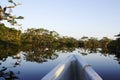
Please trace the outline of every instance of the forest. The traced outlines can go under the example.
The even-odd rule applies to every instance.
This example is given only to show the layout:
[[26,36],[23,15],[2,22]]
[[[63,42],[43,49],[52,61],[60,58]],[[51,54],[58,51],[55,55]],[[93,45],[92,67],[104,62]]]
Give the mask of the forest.
[[120,34],[114,35],[113,36],[117,37],[115,38],[117,39],[113,40],[107,37],[103,37],[102,39],[98,40],[98,39],[94,37],[89,37],[91,38],[84,36],[82,37],[78,40],[72,37],[65,36],[61,36],[60,34],[55,31],[50,31],[46,29],[40,28],[39,29],[31,28],[24,31],[18,30],[14,28],[10,28],[5,26],[4,24],[0,24],[0,44],[2,44],[7,45],[5,46],[12,45],[18,47],[21,49],[21,48],[26,47],[28,49],[32,49],[34,52],[38,47],[42,49],[41,50],[51,49],[52,48],[56,49],[63,48],[80,48],[89,49],[89,51],[97,51],[97,49],[101,48],[102,53],[120,53]]
[[[71,54],[76,52],[77,53],[81,55],[86,57],[86,55],[91,54],[95,54],[96,56],[92,58],[93,57],[88,56],[92,60],[93,64],[95,59],[95,64],[94,68],[95,68],[96,64],[100,71],[99,73],[101,73],[103,68],[103,74],[104,72],[105,76],[110,78],[113,77],[117,78],[116,77],[116,73],[118,75],[117,71],[119,71],[118,66],[114,63],[116,63],[120,64],[120,31],[118,34],[114,34],[115,39],[112,39],[107,36],[105,36],[100,39],[97,38],[93,36],[94,37],[83,36],[80,34],[75,34],[83,37],[77,37],[80,39],[77,39],[73,37],[70,36],[72,35],[66,36],[62,35],[55,31],[51,31],[47,29],[41,28],[35,28],[32,26],[33,28],[27,28],[26,30],[22,30],[22,24],[19,24],[19,20],[24,18],[25,17],[16,15],[11,11],[19,5],[22,3],[18,3],[14,0],[6,0],[2,2],[0,2],[0,80],[15,80],[19,79],[23,80],[22,76],[19,75],[24,74],[24,71],[28,72],[24,76],[28,77],[27,74],[29,74],[29,71],[25,71],[28,69],[29,65],[33,71],[31,69],[30,72],[34,74],[38,71],[39,76],[37,77],[41,76],[40,74],[45,72],[45,69],[49,68],[49,67],[54,64],[49,64],[49,59],[50,60],[54,60],[58,58],[60,54],[70,53]],[[35,71],[35,67],[37,70],[36,63],[33,62],[41,63],[48,62],[48,65],[45,63],[45,67],[44,69],[44,64],[39,64],[39,70]],[[84,24],[88,24],[87,28],[85,29],[89,29],[89,23],[91,22],[86,22],[86,19]],[[10,26],[6,26],[6,23],[10,24]],[[21,27],[21,29],[16,29],[16,27]],[[109,19],[108,17],[106,21],[110,23],[108,20]],[[112,72],[111,77],[110,77],[110,71]],[[5,1],[7,1],[5,6],[4,3]],[[28,8],[31,10],[36,10],[34,9]],[[21,11],[22,14],[23,13],[25,11]],[[31,21],[29,21],[29,22],[30,22],[37,24]],[[99,26],[103,28],[105,27],[101,26]],[[112,57],[108,59],[107,60],[108,57]],[[106,75],[106,71],[107,73],[108,77]],[[89,17],[86,18],[89,20]],[[104,19],[103,22],[106,18],[102,18]],[[53,62],[56,63],[60,63],[58,62]],[[32,7],[34,6],[32,3]],[[105,11],[102,13],[105,13],[106,9]],[[96,16],[96,12],[95,10],[95,14]],[[110,61],[110,65],[108,65],[109,63]],[[100,9],[102,10],[101,6]],[[72,24],[67,23],[70,25]],[[6,63],[7,65],[3,64]],[[118,67],[115,67],[113,66],[117,66]],[[63,10],[62,7],[61,10]],[[74,12],[74,11],[75,10],[71,11]],[[94,17],[93,14],[92,17]],[[31,76],[34,77],[34,75]],[[112,79],[115,80],[117,80],[116,79]],[[39,8],[41,7],[36,7]],[[69,23],[68,19],[67,20]],[[76,18],[75,21],[76,23]],[[100,22],[102,21],[97,21]],[[97,28],[99,27],[98,25]],[[9,64],[10,61],[10,66]],[[101,66],[98,65],[103,65]],[[110,79],[105,79],[108,80]]]
[[[116,40],[113,40],[107,37],[103,37],[102,39],[98,40],[98,39],[94,37],[90,37],[84,36],[82,37],[78,40],[72,37],[65,36],[61,36],[60,34],[55,31],[50,31],[46,29],[40,28],[39,29],[31,28],[24,31],[18,30],[14,28],[10,28],[6,26],[2,23],[0,25],[0,43],[6,45],[6,46],[11,45],[13,45],[20,48],[18,49],[22,49],[21,48],[25,47],[29,49],[33,49],[31,50],[35,51],[37,47],[42,48],[39,50],[44,50],[52,48],[56,49],[68,47],[67,48],[75,47],[76,48],[81,48],[88,49],[90,52],[95,51],[100,48],[102,53],[120,53],[120,33],[114,35],[112,35],[116,37]],[[7,2],[11,4],[10,6],[6,6],[0,5],[0,21],[6,21],[12,25],[17,26],[21,26],[21,25],[17,23],[17,19],[24,19],[24,17],[22,16],[14,16],[12,13],[12,9],[19,5],[22,5],[19,3],[14,2],[16,1],[11,0],[7,0]],[[76,34],[79,35],[81,36],[81,34]]]

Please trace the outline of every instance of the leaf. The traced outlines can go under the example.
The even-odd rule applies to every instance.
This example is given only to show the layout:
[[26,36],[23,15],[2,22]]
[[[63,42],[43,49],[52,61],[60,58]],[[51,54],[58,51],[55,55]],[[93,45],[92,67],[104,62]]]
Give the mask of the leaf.
[[24,19],[24,17],[20,16],[15,19]]
[[13,3],[13,1],[12,0],[8,0],[8,2]]

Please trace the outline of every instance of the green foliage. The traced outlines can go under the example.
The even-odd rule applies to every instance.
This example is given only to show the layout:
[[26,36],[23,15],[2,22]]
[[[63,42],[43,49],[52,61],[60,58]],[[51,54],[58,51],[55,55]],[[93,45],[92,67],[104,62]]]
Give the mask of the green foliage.
[[83,46],[84,48],[84,41],[80,40],[78,42],[78,47],[82,48]]
[[[101,52],[106,54],[107,53],[113,53],[111,52],[118,53],[115,55],[119,56],[120,50],[120,38],[118,37],[117,36],[116,40],[112,40],[106,37],[104,37],[100,40],[97,40],[97,38],[91,37],[92,38],[84,37],[80,40],[76,40],[76,39],[72,37],[68,37],[66,36],[60,37],[58,33],[54,31],[50,31],[46,29],[41,28],[37,29],[34,28],[28,29],[23,33],[20,31],[13,28],[9,28],[4,25],[5,24],[0,24],[0,44],[3,44],[1,45],[0,46],[0,55],[1,55],[0,59],[2,60],[3,58],[6,59],[6,57],[10,55],[10,56],[13,55],[17,54],[20,51],[24,51],[28,53],[26,55],[25,53],[26,59],[26,60],[31,61],[42,62],[47,60],[48,59],[53,59],[57,57],[57,55],[54,55],[55,51],[70,52],[74,51],[76,48],[80,47],[82,49],[84,48],[86,52],[87,50],[91,53],[92,52],[96,52],[98,48],[101,48],[102,50]],[[55,57],[50,57],[53,56]],[[42,57],[42,61],[41,59]]]
[[79,41],[79,46],[84,47],[82,48],[88,49],[94,51],[96,51],[97,48],[99,48],[99,42],[96,38],[92,37],[90,38],[86,37],[82,37],[80,43]]
[[22,39],[22,43],[28,43],[33,45],[30,45],[34,48],[33,49],[37,47],[46,48],[46,47],[49,48],[54,47],[55,48],[58,44],[57,40],[59,35],[58,33],[54,31],[50,31],[45,29],[39,28],[41,29],[37,29],[31,28],[33,29],[27,29],[25,33],[23,33],[21,39],[22,37],[21,41]]
[[18,16],[20,17],[16,17],[16,19],[24,19],[24,17],[22,16]]
[[13,44],[21,46],[27,46],[27,47],[32,49],[33,51],[36,50],[38,49],[36,48],[42,48],[44,50],[53,48],[56,49],[60,49],[58,48],[64,49],[69,48],[73,49],[73,47],[76,48],[80,47],[80,48],[84,47],[82,48],[89,49],[91,51],[96,51],[98,47],[102,49],[102,53],[108,53],[109,51],[120,52],[120,38],[118,37],[117,36],[116,40],[112,40],[106,37],[104,37],[100,40],[97,40],[97,39],[93,37],[89,38],[88,37],[84,37],[80,40],[76,40],[76,39],[72,37],[68,37],[66,36],[60,37],[58,33],[54,31],[50,31],[46,29],[41,28],[37,29],[34,28],[28,29],[23,33],[20,33],[22,32],[13,28],[9,28],[4,25],[5,24],[0,24],[0,41],[3,41],[5,43]]
[[72,37],[61,37],[63,38],[59,38],[59,43],[60,43],[59,47],[68,47],[69,48],[74,47],[78,47],[78,41]]
[[12,15],[11,11],[12,12],[11,10],[17,6],[21,4],[19,4],[17,3],[12,0],[8,0],[8,4],[9,3],[13,4],[10,6],[5,6],[4,8],[2,4],[0,4],[0,21],[5,20],[11,24],[12,25],[18,24],[16,19],[24,19],[24,17],[20,16],[16,17],[18,16]]
[[100,45],[100,48],[102,48],[102,53],[108,53],[109,49],[108,51],[108,46],[111,41],[112,40],[106,37],[104,37],[99,41]]
[[18,38],[21,33],[21,31],[19,31],[13,28],[9,28],[4,25],[5,24],[0,24],[0,40],[4,41],[15,44],[18,44],[18,40],[20,40]]
[[110,52],[119,53],[120,55],[120,33],[114,36],[117,37],[116,40],[112,40],[108,45],[108,48]]

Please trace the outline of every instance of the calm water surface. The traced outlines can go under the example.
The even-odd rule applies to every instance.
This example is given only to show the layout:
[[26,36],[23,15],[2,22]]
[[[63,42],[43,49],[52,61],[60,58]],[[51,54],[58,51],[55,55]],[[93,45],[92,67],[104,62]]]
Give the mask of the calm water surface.
[[[49,58],[45,60],[37,60],[35,59],[36,57],[33,59],[29,59],[31,58],[29,57],[34,58],[30,56],[25,56],[26,53],[21,51],[18,55],[12,56],[8,56],[7,58],[0,60],[0,72],[1,70],[0,76],[2,75],[4,77],[8,77],[8,79],[11,74],[13,76],[10,78],[14,78],[9,80],[39,80],[43,77],[58,64],[65,59],[70,55],[75,54],[77,54],[82,57],[91,65],[92,65],[92,67],[103,79],[104,80],[120,80],[120,65],[118,61],[115,59],[118,59],[114,56],[116,55],[104,55],[100,53],[91,53],[86,55],[80,54],[78,49],[74,51],[70,53],[71,52],[64,53],[66,52],[56,52],[56,55],[52,55],[51,57],[52,57],[51,59]],[[1,78],[0,78],[1,80],[3,79]],[[43,62],[40,62],[41,61]]]

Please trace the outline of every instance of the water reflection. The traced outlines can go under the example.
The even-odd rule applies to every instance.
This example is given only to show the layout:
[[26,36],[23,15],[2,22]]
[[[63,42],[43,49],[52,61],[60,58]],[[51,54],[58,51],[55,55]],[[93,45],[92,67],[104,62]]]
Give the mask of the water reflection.
[[[11,80],[18,79],[20,78],[15,74],[20,74],[19,70],[18,72],[15,72],[8,69],[13,68],[17,66],[18,64],[19,66],[18,62],[15,62],[15,63],[8,66],[7,66],[1,63],[5,62],[8,57],[11,56],[15,55],[19,53],[19,49],[14,45],[9,46],[9,44],[3,44],[5,45],[1,44],[0,47],[0,63],[1,61],[0,66],[0,79],[5,80],[3,79],[7,80]],[[13,57],[13,59],[14,59],[14,58]]]
[[[15,79],[22,80],[19,78],[21,78],[20,76],[22,72],[21,71],[20,66],[22,66],[24,61],[26,61],[25,63],[26,65],[26,62],[35,62],[39,64],[44,62],[48,62],[46,61],[57,59],[59,56],[58,52],[61,53],[71,53],[77,49],[74,47],[70,47],[68,48],[63,46],[55,49],[53,48],[44,48],[34,47],[26,45],[26,46],[19,47],[15,45],[11,45],[5,44],[6,45],[0,44],[0,79],[5,78],[3,79],[10,80],[17,80]],[[109,55],[113,55],[115,56],[114,60],[118,61],[118,64],[120,64],[120,53],[113,53],[107,50],[106,52],[105,49],[95,48],[96,49],[83,48],[79,48],[78,50],[78,54],[79,53],[84,56],[88,56],[87,55],[100,52],[102,56],[108,57]],[[8,59],[9,58],[11,59]]]
[[7,71],[8,67],[2,67],[2,69],[0,71],[0,80],[15,80],[20,78],[15,74],[20,74],[19,70],[17,73],[16,73],[12,71]]
[[20,51],[20,50],[17,46],[13,45],[5,44],[0,44],[0,60],[5,61],[8,56],[10,56],[18,54]]
[[17,79],[18,80],[19,79],[18,75],[20,74],[20,71],[18,71],[10,70],[20,65],[18,62],[14,62],[16,63],[13,63],[8,66],[1,63],[0,70],[0,80],[16,80]]
[[[4,44],[0,44],[0,79],[10,80],[14,80],[18,79],[16,80],[20,79],[19,77],[21,72],[18,70],[14,70],[17,69],[20,65],[21,67],[21,62],[23,62],[23,60],[31,62],[35,62],[40,63],[45,62],[49,60],[53,60],[57,58],[58,56],[59,55],[55,53],[58,52],[71,52],[75,50],[75,48],[68,48],[64,47],[56,49],[56,50],[52,48],[42,48],[30,46],[27,45],[22,47],[19,47],[15,45]],[[11,58],[10,60],[7,58]],[[3,63],[5,62],[6,64]],[[10,61],[11,60],[13,61]],[[9,61],[11,62],[8,62]]]
[[[39,47],[35,47],[27,45],[25,45],[21,47],[19,47],[15,45],[4,44],[0,44],[0,59],[2,62],[6,61],[7,57],[10,56],[14,59],[19,59],[21,58],[18,53],[20,53],[22,50],[24,53],[24,59],[27,61],[35,62],[42,63],[40,62],[45,62],[49,59],[53,60],[57,58],[59,56],[55,53],[58,52],[65,53],[69,53],[74,51],[77,49],[74,47],[69,47],[69,48],[64,46],[56,48],[57,49],[52,48],[48,48],[44,47],[45,48]],[[115,55],[116,59],[118,62],[119,64],[120,62],[120,53],[111,52],[107,49],[96,48],[92,49],[94,48],[78,48],[79,50],[78,52],[84,56],[92,53],[97,53],[99,52],[103,54],[104,56],[109,55]]]
[[114,54],[116,59],[113,59],[119,62],[117,63],[120,64],[120,53],[118,53],[112,52],[107,49],[95,48],[96,49],[83,48],[79,48],[79,49],[78,53],[83,54],[81,55],[85,56],[89,54],[96,53],[101,53],[101,55],[103,55],[107,57],[109,55],[113,55],[114,57]]
[[36,62],[41,63],[41,62],[45,62],[49,59],[53,60],[57,58],[58,57],[57,53],[56,55],[53,49],[45,49],[44,51],[40,49],[33,51],[23,51],[26,53],[22,54],[25,56],[26,61]]

